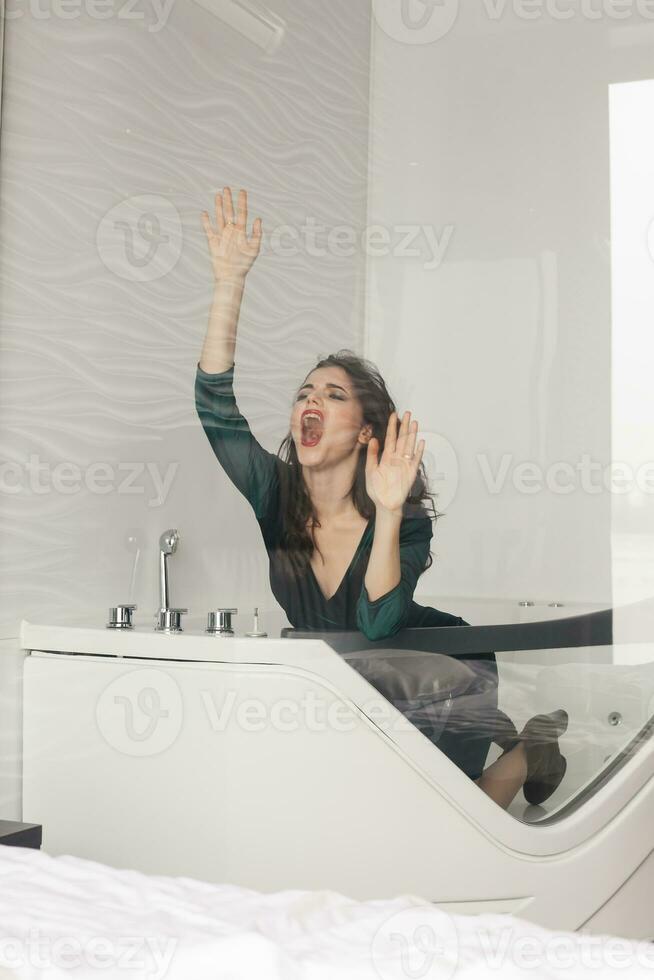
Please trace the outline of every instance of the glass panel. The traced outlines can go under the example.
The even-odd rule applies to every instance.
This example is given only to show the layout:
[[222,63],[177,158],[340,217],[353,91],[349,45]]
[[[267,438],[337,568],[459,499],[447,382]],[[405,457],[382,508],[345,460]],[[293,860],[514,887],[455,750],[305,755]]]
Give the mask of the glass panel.
[[[399,412],[410,410],[426,443],[424,473],[440,514],[427,567],[414,588],[418,602],[443,604],[476,626],[399,635],[372,647],[360,633],[341,652],[474,779],[497,759],[491,728],[500,710],[519,728],[539,712],[568,711],[565,778],[540,811],[527,811],[518,794],[510,810],[520,820],[556,819],[585,801],[633,751],[652,714],[649,639],[605,630],[590,643],[581,625],[572,639],[556,624],[560,611],[591,615],[654,594],[652,323],[654,319],[654,25],[650,3],[448,2],[320,0],[202,0],[103,13],[84,3],[70,17],[54,9],[8,4],[2,87],[0,424],[5,462],[0,510],[7,532],[2,555],[7,586],[0,594],[0,631],[15,640],[21,618],[77,624],[126,599],[149,617],[163,602],[154,572],[161,531],[179,526],[182,543],[169,599],[202,621],[215,606],[237,607],[244,616],[260,606],[264,629],[277,614],[297,623],[355,621],[360,579],[325,606],[316,585],[317,612],[269,573],[285,518],[306,512],[307,496],[277,509],[268,483],[241,479],[211,452],[193,406],[193,385],[215,287],[201,217],[223,185],[250,191],[250,218],[264,218],[263,252],[249,276],[241,315],[218,339],[237,335],[234,395],[261,448],[272,458],[289,434],[295,392],[320,357],[348,347],[375,363]],[[325,550],[338,567],[320,586],[329,598],[354,547],[328,533]],[[486,633],[480,624],[528,623],[538,626],[517,646],[510,626]],[[308,475],[318,456],[299,453],[296,424],[295,454]],[[370,412],[384,433],[389,404]],[[257,521],[273,500],[263,539]]]
[[506,626],[404,629],[391,639],[370,643],[355,632],[310,633],[284,630],[284,636],[323,638],[455,764],[475,781],[501,757],[508,718],[519,734],[533,717],[563,710],[568,716],[567,728],[558,741],[567,766],[558,787],[541,803],[529,804],[520,790],[507,808],[509,813],[530,825],[563,818],[592,797],[638,750],[651,735],[654,716],[654,638],[654,603],[650,602],[555,621]]
[[[529,809],[519,795],[508,810],[516,816],[531,822],[556,814],[563,815],[584,801],[642,744],[637,736],[647,734],[654,709],[654,660],[641,665],[619,666],[614,661],[614,647],[607,646],[556,650],[529,651],[529,657],[520,653],[498,654],[500,685],[499,704],[520,729],[533,715],[565,708],[569,717],[568,729],[560,740],[561,751],[567,761],[566,773],[559,787],[541,807]],[[501,752],[493,745],[486,764],[491,763]],[[654,643],[649,649],[654,653]]]
[[654,594],[652,495],[654,488],[654,468],[651,458],[651,436],[654,413],[654,388],[651,383],[654,346],[651,327],[654,304],[654,138],[651,122],[654,117],[654,81],[650,78],[611,84],[610,91],[611,200],[612,222],[611,254],[612,280],[612,434],[613,457],[622,464],[622,486],[612,497],[613,603],[619,605]]

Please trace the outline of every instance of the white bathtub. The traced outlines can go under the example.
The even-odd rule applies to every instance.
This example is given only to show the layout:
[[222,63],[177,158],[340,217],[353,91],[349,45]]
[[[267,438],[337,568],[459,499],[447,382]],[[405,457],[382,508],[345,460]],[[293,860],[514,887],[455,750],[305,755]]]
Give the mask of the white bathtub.
[[[595,929],[643,939],[654,934],[654,911],[649,900],[650,856],[654,848],[654,743],[648,740],[595,792],[578,796],[590,763],[581,750],[574,759],[566,792],[580,803],[556,819],[567,800],[561,797],[531,821],[500,809],[321,639],[221,639],[193,633],[171,636],[23,624],[21,635],[26,653],[24,683],[24,819],[44,824],[44,849],[154,873],[183,875],[271,891],[289,888],[329,889],[360,898],[381,898],[409,892],[451,910],[509,912],[551,928]],[[626,707],[632,683],[611,683],[610,662],[594,676],[560,650],[548,666],[521,663],[517,654],[498,655],[504,703],[524,716],[559,703],[601,723],[608,683],[612,705]],[[305,711],[271,724],[280,704],[305,705],[316,701],[348,723],[314,724]],[[263,710],[263,728],[248,728],[236,712],[223,718],[220,710],[229,696]],[[649,708],[649,691],[629,723],[636,725]],[[144,691],[149,699],[136,725],[131,718]],[[602,742],[603,751],[618,753],[620,737]],[[584,702],[584,686],[575,674],[582,667],[591,685]],[[570,747],[581,733],[571,724]],[[150,731],[154,705],[159,723]]]

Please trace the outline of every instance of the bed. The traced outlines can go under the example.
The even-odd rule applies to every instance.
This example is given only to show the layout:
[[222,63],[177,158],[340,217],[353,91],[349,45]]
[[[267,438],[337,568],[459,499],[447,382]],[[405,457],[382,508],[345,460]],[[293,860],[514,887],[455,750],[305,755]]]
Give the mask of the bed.
[[620,969],[634,979],[649,977],[654,966],[654,946],[646,942],[550,931],[508,915],[453,916],[415,896],[401,896],[392,900],[356,901],[336,893],[292,890],[266,894],[228,884],[211,884],[188,878],[151,876],[65,855],[56,857],[31,849],[0,846],[0,975],[4,978],[135,978],[153,980],[373,980],[406,980],[409,976],[432,980],[535,977],[613,978]]

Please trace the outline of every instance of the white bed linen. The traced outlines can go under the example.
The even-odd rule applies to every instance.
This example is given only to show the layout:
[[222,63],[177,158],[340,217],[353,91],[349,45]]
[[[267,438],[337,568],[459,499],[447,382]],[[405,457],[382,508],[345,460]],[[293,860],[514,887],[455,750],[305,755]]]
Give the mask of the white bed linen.
[[614,978],[618,975],[651,978],[654,972],[654,948],[651,944],[551,932],[510,916],[451,916],[409,895],[390,900],[359,902],[334,893],[290,890],[266,895],[231,885],[217,885],[184,878],[155,877],[71,857],[51,857],[40,851],[0,846],[0,976],[26,978],[95,978],[166,980],[381,980],[448,980],[534,978]]

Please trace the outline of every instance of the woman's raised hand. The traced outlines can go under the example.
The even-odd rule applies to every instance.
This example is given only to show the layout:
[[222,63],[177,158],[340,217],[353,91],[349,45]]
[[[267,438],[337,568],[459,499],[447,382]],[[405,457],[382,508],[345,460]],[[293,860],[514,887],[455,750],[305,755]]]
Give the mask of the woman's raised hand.
[[217,192],[215,200],[215,213],[217,230],[213,228],[208,212],[202,212],[202,219],[209,246],[210,255],[216,280],[244,279],[259,254],[262,237],[262,220],[258,217],[254,222],[251,236],[248,239],[247,230],[248,211],[246,190],[239,190],[237,209],[235,216],[231,189],[227,186],[222,194]]
[[398,417],[396,412],[391,413],[388,422],[383,453],[379,460],[379,440],[373,437],[368,443],[366,462],[366,490],[377,508],[401,514],[403,506],[414,484],[422,458],[425,446],[425,440],[421,439],[416,446],[418,424],[416,420],[411,421],[411,414],[408,410],[403,417],[398,430]]

